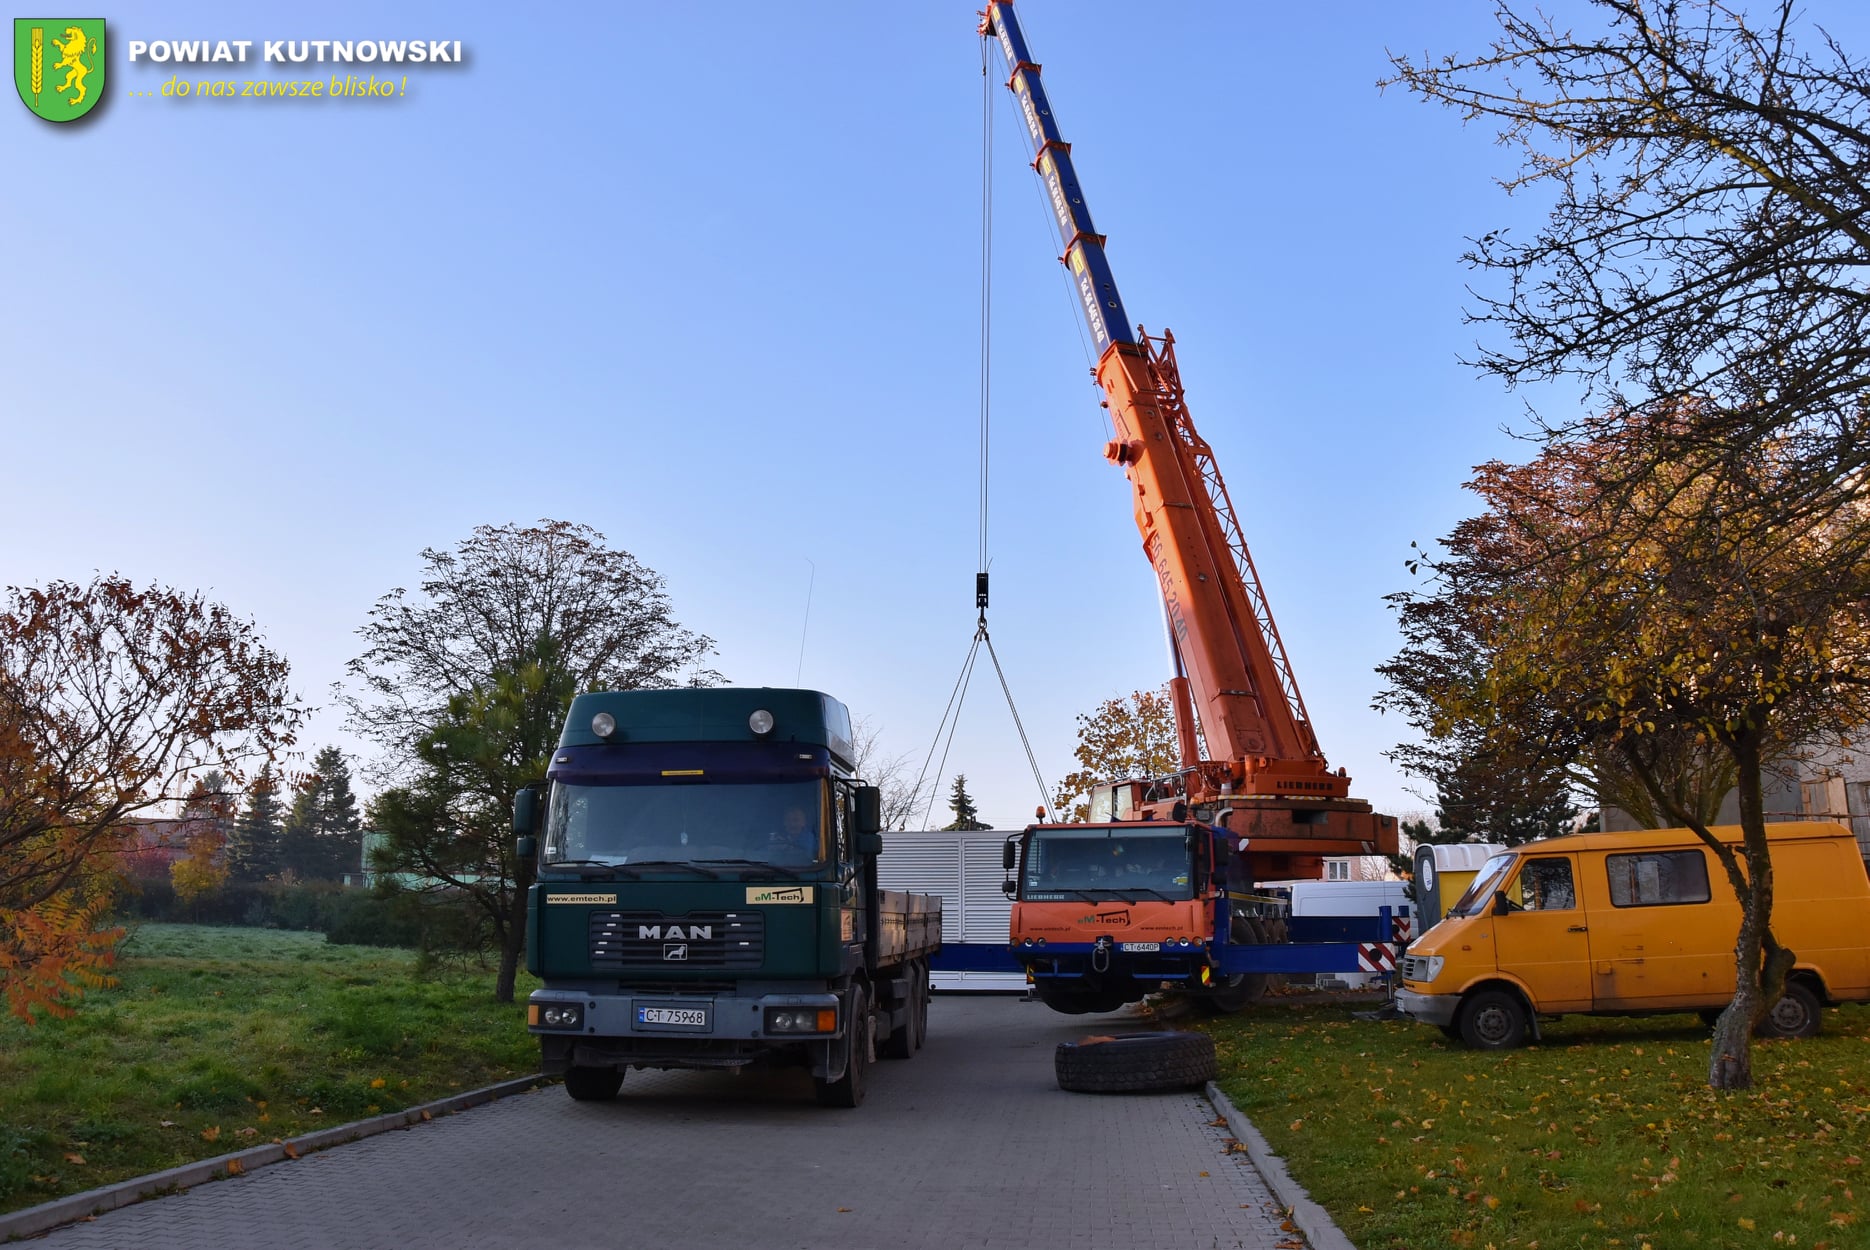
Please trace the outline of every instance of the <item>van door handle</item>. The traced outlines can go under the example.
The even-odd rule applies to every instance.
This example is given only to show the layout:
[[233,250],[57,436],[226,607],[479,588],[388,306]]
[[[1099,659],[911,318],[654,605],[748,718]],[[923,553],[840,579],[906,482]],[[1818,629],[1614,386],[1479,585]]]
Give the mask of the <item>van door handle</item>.
[[1587,926],[1581,925],[1569,926],[1567,931],[1573,933],[1583,933],[1588,931]]

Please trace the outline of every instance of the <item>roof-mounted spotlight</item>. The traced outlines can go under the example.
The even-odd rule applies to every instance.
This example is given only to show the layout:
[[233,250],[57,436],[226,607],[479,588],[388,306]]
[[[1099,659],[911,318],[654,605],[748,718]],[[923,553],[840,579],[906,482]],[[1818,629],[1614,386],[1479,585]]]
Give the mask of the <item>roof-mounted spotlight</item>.
[[775,726],[775,718],[769,710],[759,709],[751,713],[748,719],[748,725],[751,732],[757,737],[764,738],[772,732]]
[[594,735],[603,740],[608,740],[615,734],[617,726],[614,716],[607,712],[599,712],[592,717],[590,728]]

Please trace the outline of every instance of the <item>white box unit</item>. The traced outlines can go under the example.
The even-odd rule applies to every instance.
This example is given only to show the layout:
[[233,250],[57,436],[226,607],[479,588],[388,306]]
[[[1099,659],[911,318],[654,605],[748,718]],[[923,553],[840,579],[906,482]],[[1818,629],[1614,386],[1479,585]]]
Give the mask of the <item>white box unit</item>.
[[943,900],[943,950],[931,961],[932,985],[943,990],[1025,991],[1025,976],[1008,952],[1011,904],[1000,888],[1004,879],[1002,847],[1014,831],[885,831],[883,852],[878,860],[879,883],[883,888],[938,894]]

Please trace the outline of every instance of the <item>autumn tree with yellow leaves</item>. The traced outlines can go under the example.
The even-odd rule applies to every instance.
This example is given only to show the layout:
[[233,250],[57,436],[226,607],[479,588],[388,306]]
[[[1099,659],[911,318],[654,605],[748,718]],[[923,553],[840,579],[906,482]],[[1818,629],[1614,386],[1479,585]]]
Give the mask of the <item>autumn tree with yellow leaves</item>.
[[1395,58],[1388,83],[1488,127],[1521,164],[1503,185],[1521,198],[1549,195],[1547,218],[1534,229],[1480,233],[1465,259],[1478,275],[1468,316],[1483,334],[1474,365],[1510,385],[1558,382],[1585,402],[1573,415],[1533,410],[1540,455],[1526,466],[1486,465],[1472,484],[1486,507],[1429,560],[1430,587],[1399,599],[1406,647],[1389,669],[1395,705],[1432,734],[1466,734],[1491,750],[1586,771],[1597,792],[1647,802],[1655,817],[1703,830],[1725,786],[1736,788],[1746,837],[1743,854],[1714,848],[1747,909],[1737,948],[1740,993],[1717,1027],[1709,1079],[1717,1088],[1748,1085],[1747,1026],[1774,1001],[1791,958],[1771,937],[1772,880],[1760,814],[1764,760],[1863,724],[1864,495],[1870,448],[1870,68],[1789,0],[1747,11],[1724,0],[1591,0],[1559,20],[1532,6],[1501,0],[1493,44],[1471,53]]
[[1136,691],[1124,698],[1105,699],[1091,712],[1077,716],[1077,743],[1072,752],[1078,766],[1063,777],[1056,787],[1054,806],[1067,820],[1082,821],[1089,819],[1089,792],[1097,785],[1117,780],[1172,776],[1179,768],[1179,747],[1172,700],[1166,686],[1155,691]]
[[[1632,419],[1590,443],[1553,447],[1527,465],[1488,464],[1470,482],[1484,509],[1445,538],[1442,554],[1426,559],[1427,589],[1395,598],[1406,646],[1386,667],[1385,705],[1403,712],[1432,739],[1471,732],[1508,758],[1616,774],[1613,784],[1634,784],[1668,823],[1691,828],[1709,846],[1744,910],[1736,946],[1737,994],[1716,1026],[1709,1081],[1717,1089],[1750,1086],[1749,1032],[1781,995],[1796,956],[1772,932],[1773,876],[1762,799],[1764,769],[1800,746],[1870,722],[1870,507],[1857,504],[1825,516],[1785,515],[1781,501],[1793,492],[1788,465],[1770,452],[1709,454],[1693,461],[1658,462],[1654,423]],[[1712,833],[1704,781],[1712,760],[1737,789],[1742,841],[1737,848]]]
[[185,802],[201,775],[214,768],[235,779],[243,767],[290,747],[304,711],[287,688],[287,662],[266,646],[253,625],[201,596],[109,575],[82,585],[57,581],[42,588],[10,588],[0,602],[0,994],[16,1017],[69,1014],[72,1000],[107,981],[117,936],[106,921],[117,878],[115,858],[131,822]]

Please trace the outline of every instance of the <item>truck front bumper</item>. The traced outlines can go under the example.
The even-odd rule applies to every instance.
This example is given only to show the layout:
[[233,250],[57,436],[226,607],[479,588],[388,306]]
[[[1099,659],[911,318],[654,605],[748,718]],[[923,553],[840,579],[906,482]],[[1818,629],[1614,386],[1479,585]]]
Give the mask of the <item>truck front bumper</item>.
[[1459,1004],[1459,996],[1446,994],[1425,994],[1400,987],[1395,993],[1395,1002],[1398,1009],[1413,1019],[1440,1027],[1448,1027],[1453,1023]]
[[[789,1055],[791,1060],[822,1070],[847,1028],[839,998],[830,992],[648,993],[546,988],[532,992],[528,1000],[528,1029],[541,1040],[543,1068],[549,1073],[561,1072],[567,1067],[625,1063],[649,1067],[734,1068]],[[769,1012],[814,1016],[829,1011],[835,1027],[830,1032],[771,1029]],[[576,1008],[576,1023],[557,1027],[544,1023],[548,1008]]]

